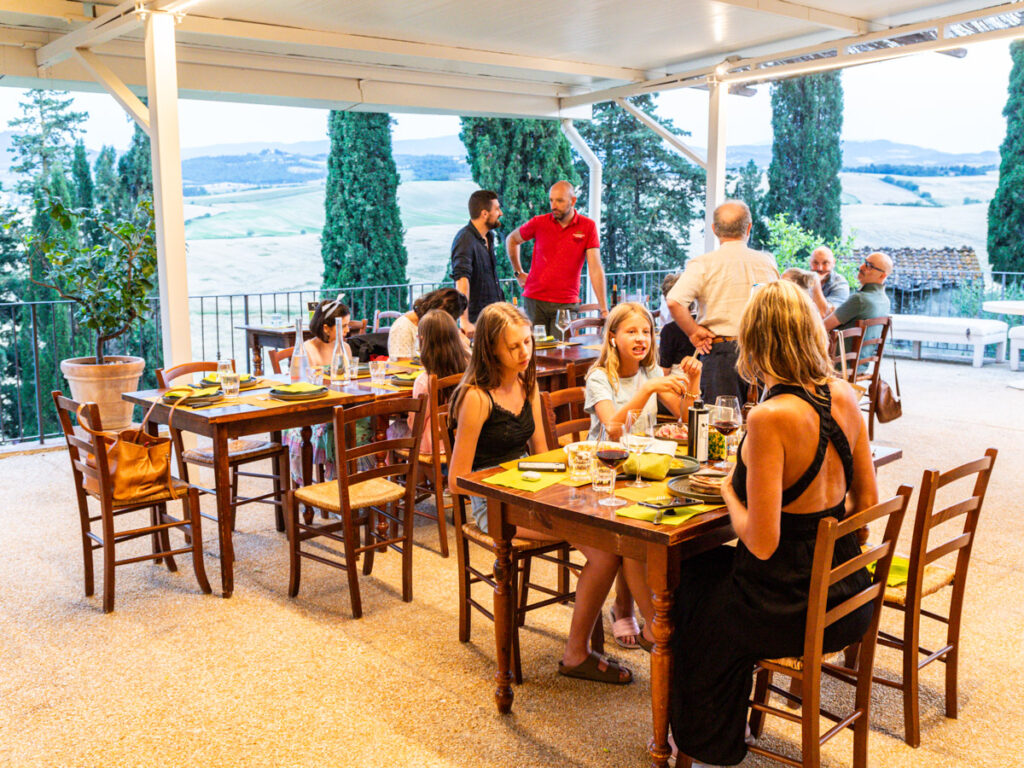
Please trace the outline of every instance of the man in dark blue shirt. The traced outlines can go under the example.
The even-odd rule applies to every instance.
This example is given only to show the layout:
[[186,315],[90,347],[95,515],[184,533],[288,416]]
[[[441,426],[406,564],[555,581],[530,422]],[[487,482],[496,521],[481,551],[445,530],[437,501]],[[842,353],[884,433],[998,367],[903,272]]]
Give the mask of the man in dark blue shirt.
[[482,309],[489,304],[506,300],[497,278],[494,251],[495,236],[493,230],[498,227],[502,213],[496,192],[487,190],[478,190],[469,197],[470,222],[458,232],[453,241],[451,252],[451,273],[457,290],[467,296],[469,301],[467,309],[460,319],[460,326],[469,337],[473,336],[475,320]]

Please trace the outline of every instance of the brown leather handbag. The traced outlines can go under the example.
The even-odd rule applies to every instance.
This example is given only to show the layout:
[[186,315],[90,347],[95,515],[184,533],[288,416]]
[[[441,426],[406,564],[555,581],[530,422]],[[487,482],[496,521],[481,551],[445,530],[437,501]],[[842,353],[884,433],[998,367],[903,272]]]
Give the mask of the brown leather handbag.
[[[91,428],[82,418],[82,410],[87,403],[82,403],[76,412],[80,426],[86,431],[100,438],[100,444],[104,445],[113,501],[127,504],[135,500],[166,495],[173,499],[177,497],[171,478],[171,438],[148,434],[144,428],[122,430],[114,436]],[[87,475],[83,478],[85,491],[100,496],[99,481]],[[89,454],[86,458],[86,464],[94,468],[98,467],[95,455]],[[168,418],[168,427],[173,417],[173,411],[185,398],[181,397],[172,408]],[[144,426],[158,401],[153,404],[141,422]]]
[[895,393],[885,380],[878,378],[877,383],[877,392],[873,393],[875,400],[875,413],[877,420],[881,423],[886,423],[894,420],[902,416],[902,407],[900,391],[895,361],[893,361]]

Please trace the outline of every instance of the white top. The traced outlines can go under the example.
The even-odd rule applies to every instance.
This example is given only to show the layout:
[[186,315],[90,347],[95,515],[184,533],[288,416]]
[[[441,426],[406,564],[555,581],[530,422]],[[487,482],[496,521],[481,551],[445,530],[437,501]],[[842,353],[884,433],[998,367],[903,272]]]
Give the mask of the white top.
[[768,253],[751,249],[742,241],[726,241],[717,250],[691,258],[686,263],[684,272],[666,297],[687,307],[696,299],[698,303],[697,323],[705,327],[717,336],[737,336],[742,313],[750,297],[753,286],[778,280],[780,276],[774,257]]
[[[638,389],[647,380],[661,376],[655,365],[649,369],[640,368],[635,376],[619,378],[617,391],[612,385],[604,368],[592,368],[588,373],[586,381],[584,411],[591,415],[591,424],[588,439],[600,439],[601,423],[595,412],[595,405],[604,400],[611,401],[616,412],[623,407],[634,395]],[[653,422],[657,419],[657,396],[652,394],[643,407]]]
[[391,360],[414,357],[418,346],[417,325],[403,314],[391,325],[388,335],[388,355]]

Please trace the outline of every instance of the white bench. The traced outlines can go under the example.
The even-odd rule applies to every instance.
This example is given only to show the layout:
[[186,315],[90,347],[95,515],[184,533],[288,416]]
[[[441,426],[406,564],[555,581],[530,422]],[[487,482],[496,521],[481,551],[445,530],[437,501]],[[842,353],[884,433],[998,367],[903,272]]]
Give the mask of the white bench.
[[1024,325],[1011,328],[1009,332],[1010,368],[1015,371],[1019,369],[1019,360],[1022,349],[1024,349]]
[[913,354],[915,359],[920,359],[921,342],[943,343],[973,346],[973,367],[982,367],[986,345],[997,344],[996,360],[1001,361],[1005,358],[1008,324],[1000,320],[968,318],[894,314],[892,320],[891,339],[913,342]]

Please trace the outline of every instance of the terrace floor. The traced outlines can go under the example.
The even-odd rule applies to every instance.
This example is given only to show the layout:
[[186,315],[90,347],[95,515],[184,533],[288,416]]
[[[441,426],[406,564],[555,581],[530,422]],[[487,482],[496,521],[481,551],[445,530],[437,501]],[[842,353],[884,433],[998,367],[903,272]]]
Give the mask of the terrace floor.
[[[555,670],[569,622],[569,608],[556,606],[533,613],[521,637],[525,682],[517,690],[513,716],[499,716],[493,704],[494,643],[490,623],[476,617],[472,643],[457,640],[456,561],[438,556],[436,526],[423,522],[416,529],[413,603],[401,603],[398,556],[378,556],[373,575],[363,580],[364,619],[352,620],[343,574],[307,561],[299,598],[288,599],[284,537],[275,531],[270,507],[239,512],[235,592],[230,600],[200,594],[184,557],[176,574],[148,563],[118,568],[116,611],[104,616],[99,597],[83,597],[81,553],[69,464],[63,451],[0,458],[0,521],[8,542],[0,570],[0,766],[150,766],[161,751],[174,766],[292,766],[404,764],[422,766],[644,766],[650,727],[648,656],[639,651],[615,653],[632,664],[637,680],[623,688],[560,678]],[[918,486],[923,468],[950,466],[980,456],[989,445],[1000,450],[974,550],[964,617],[959,720],[947,720],[941,712],[943,670],[935,663],[922,674],[922,747],[912,750],[902,742],[902,711],[894,690],[875,688],[869,751],[872,765],[957,768],[1016,765],[1024,742],[1018,706],[1024,673],[1018,664],[1020,629],[1024,624],[1024,514],[1024,392],[1007,386],[1024,380],[1004,364],[975,369],[963,364],[900,360],[905,416],[876,430],[878,440],[903,447],[904,458],[879,473],[883,499],[904,481]],[[843,733],[823,750],[826,767],[852,764],[852,737]],[[797,728],[770,721],[765,738],[795,754],[800,744]],[[208,523],[206,568],[216,591],[219,580],[216,536]],[[880,648],[878,666],[888,675],[900,669],[894,653]],[[744,766],[768,764],[750,755]],[[938,638],[927,631],[926,646]]]

